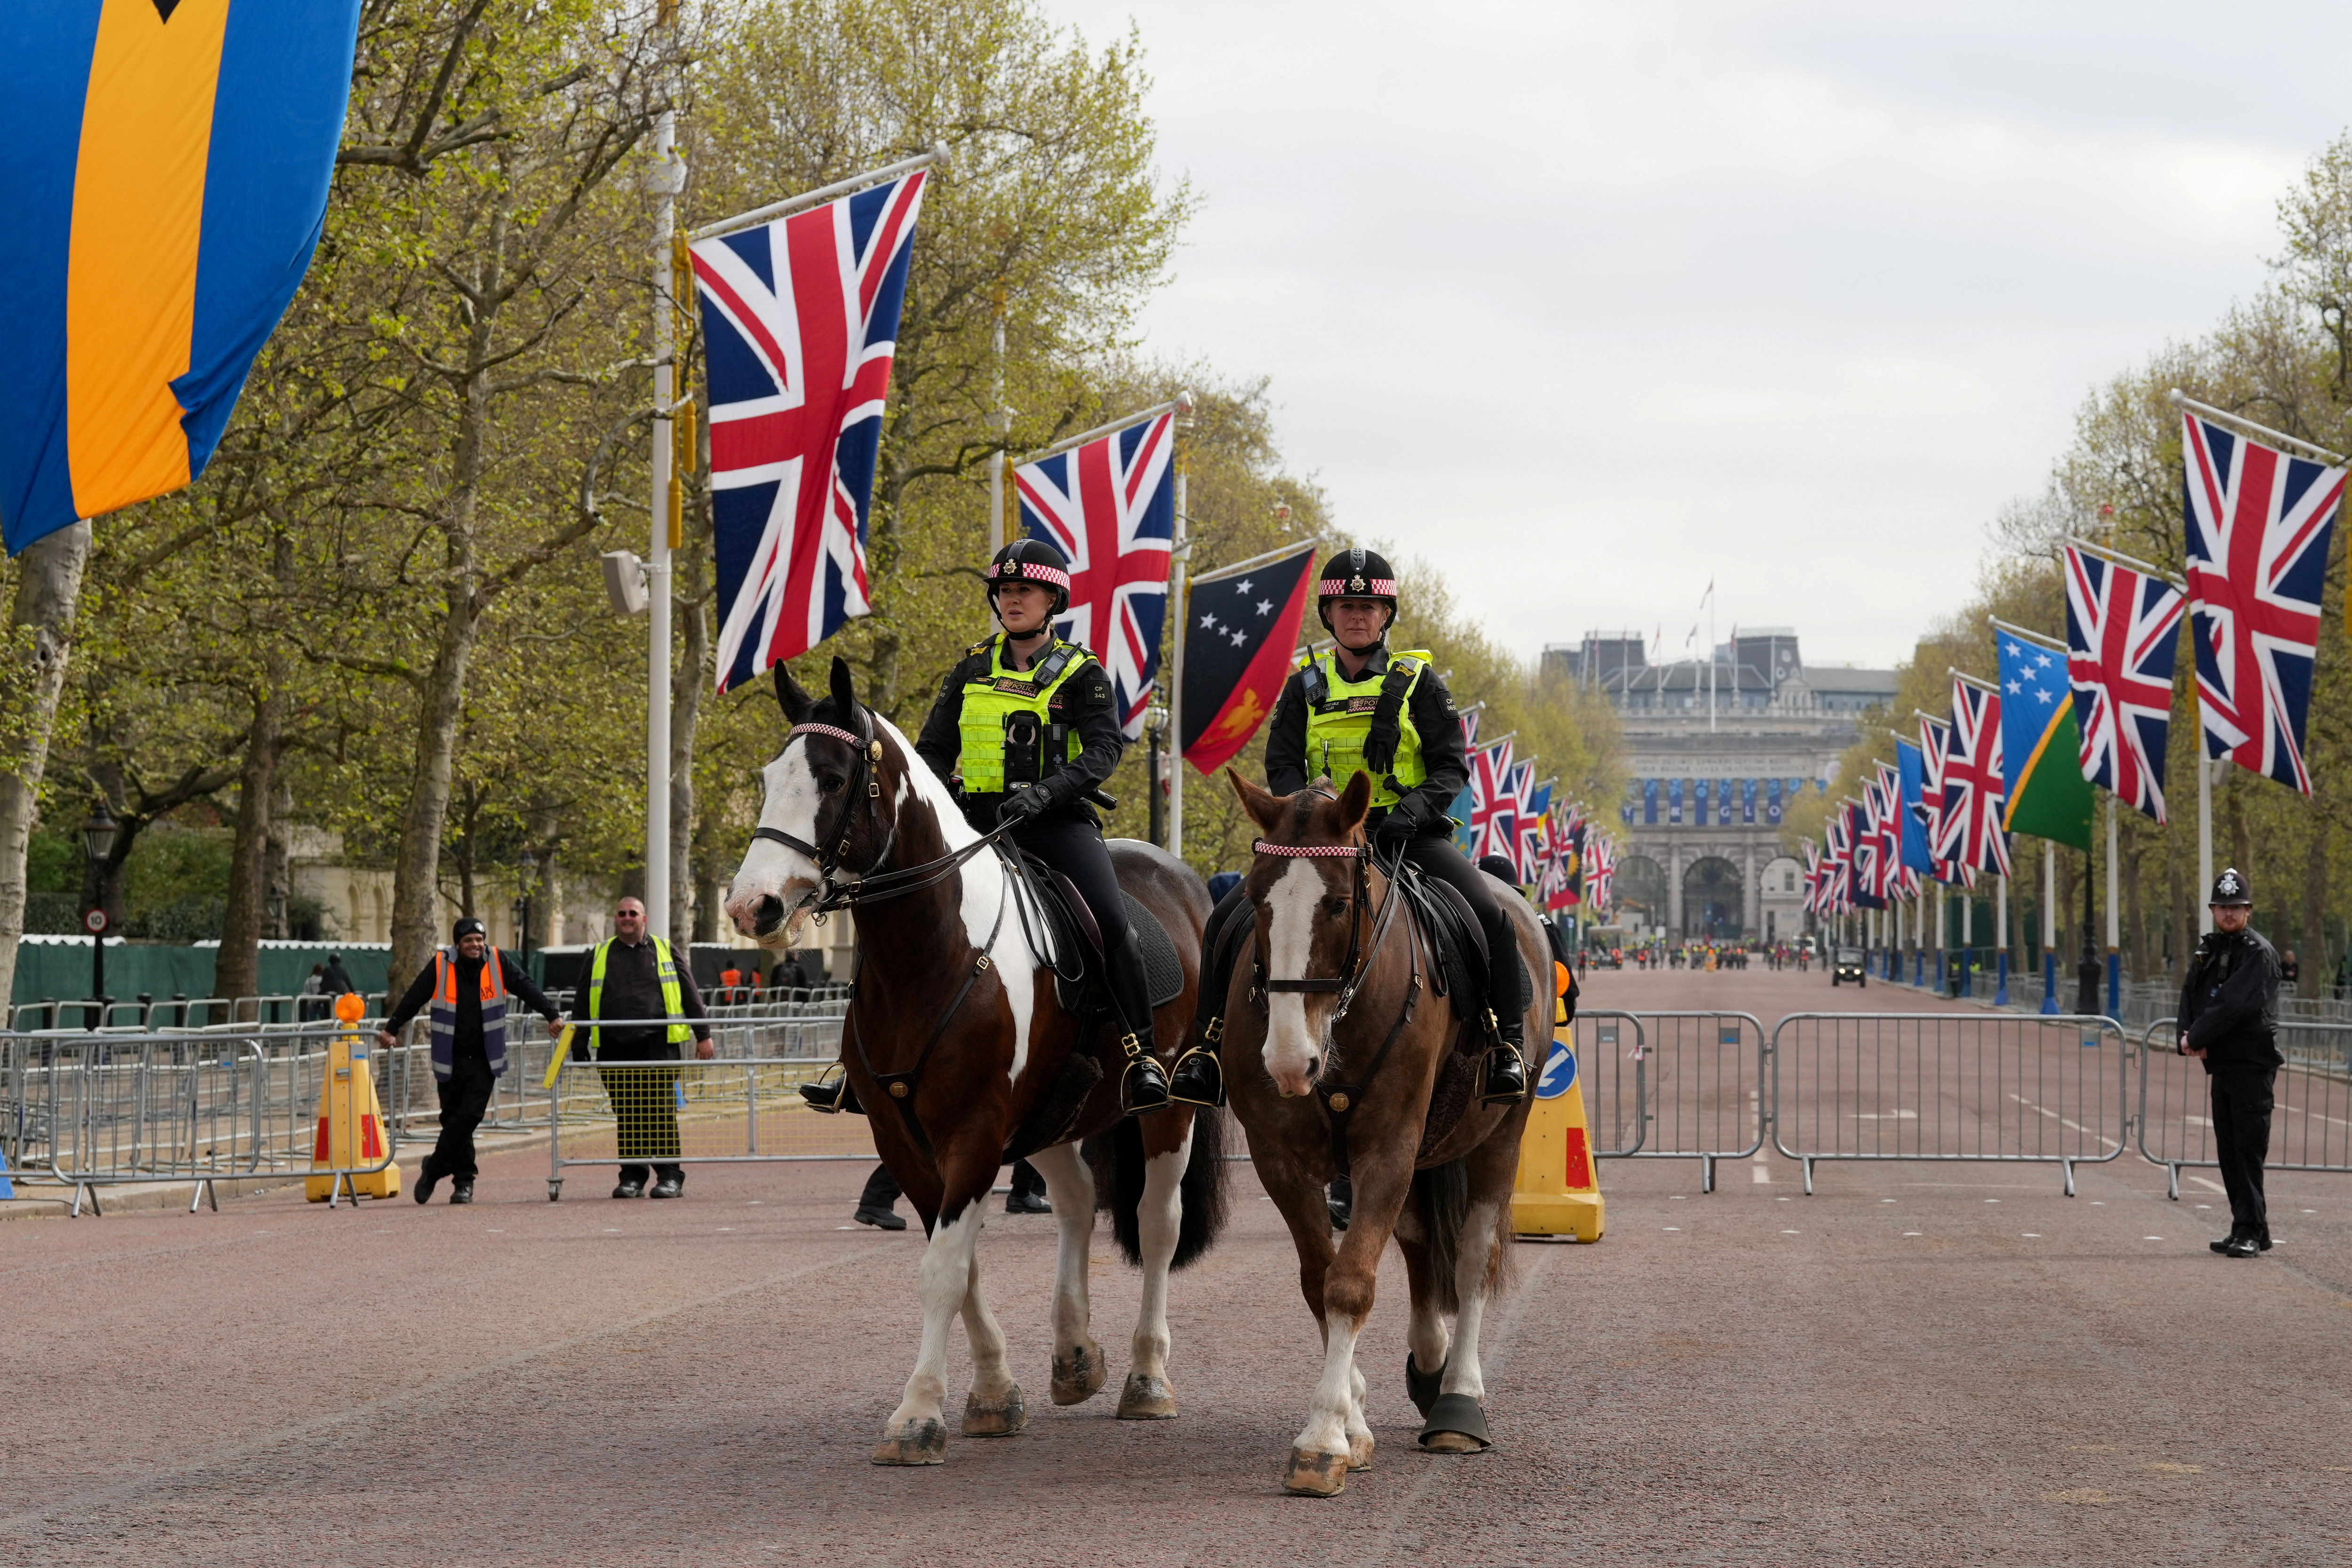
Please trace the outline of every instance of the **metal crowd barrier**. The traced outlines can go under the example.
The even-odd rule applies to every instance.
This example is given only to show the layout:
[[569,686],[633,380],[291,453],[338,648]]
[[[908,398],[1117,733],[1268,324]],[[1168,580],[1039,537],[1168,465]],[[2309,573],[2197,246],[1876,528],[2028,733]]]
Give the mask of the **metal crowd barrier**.
[[[2277,1043],[2286,1064],[2276,1076],[2268,1170],[2352,1173],[2352,1025],[2284,1022],[2278,1026]],[[2138,1150],[2145,1159],[2167,1168],[2169,1197],[2179,1200],[2181,1171],[2188,1168],[2219,1169],[2212,1147],[2209,1094],[2202,1063],[2177,1052],[2178,1019],[2166,1016],[2150,1025],[2142,1037],[2137,1121]]]
[[1625,1158],[1639,1152],[1648,1131],[1646,1076],[1650,1068],[1642,1023],[1635,1014],[1615,1010],[1582,1009],[1568,1031],[1576,1058],[1578,1079],[1583,1087],[1591,1146],[1595,1158]]
[[[818,1079],[838,1058],[846,999],[799,1004],[792,1015],[712,1021],[716,1058],[700,1060],[687,1045],[685,1060],[586,1061],[569,1055],[556,1072],[542,1067],[529,1087],[546,1095],[550,1153],[549,1198],[560,1202],[567,1169],[576,1166],[727,1164],[877,1158],[865,1117],[815,1111],[798,1092],[800,1085]],[[658,1027],[673,1020],[637,1021]],[[585,1046],[584,1029],[574,1043]]]
[[1763,1112],[1765,1029],[1759,1018],[1739,1011],[1690,1011],[1634,1014],[1648,1069],[1643,1107],[1643,1135],[1622,1153],[1626,1157],[1696,1159],[1701,1163],[1702,1192],[1713,1192],[1718,1161],[1746,1159],[1760,1148],[1764,1134]]
[[1806,1194],[1814,1191],[1814,1165],[1821,1161],[1956,1161],[2058,1163],[2069,1195],[2075,1193],[2074,1167],[2116,1160],[2128,1142],[2127,1039],[2112,1018],[2074,1016],[2024,1017],[1999,1015],[1800,1014],[1783,1017],[1771,1036],[1772,1138],[1778,1152],[1802,1163]]

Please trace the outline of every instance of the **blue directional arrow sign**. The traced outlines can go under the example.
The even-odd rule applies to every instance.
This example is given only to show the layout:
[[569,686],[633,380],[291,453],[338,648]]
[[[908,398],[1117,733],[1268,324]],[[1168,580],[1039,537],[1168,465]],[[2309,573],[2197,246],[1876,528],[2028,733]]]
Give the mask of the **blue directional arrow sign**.
[[1555,1099],[1566,1093],[1575,1081],[1577,1073],[1576,1057],[1565,1043],[1555,1040],[1536,1089],[1537,1098],[1543,1100]]

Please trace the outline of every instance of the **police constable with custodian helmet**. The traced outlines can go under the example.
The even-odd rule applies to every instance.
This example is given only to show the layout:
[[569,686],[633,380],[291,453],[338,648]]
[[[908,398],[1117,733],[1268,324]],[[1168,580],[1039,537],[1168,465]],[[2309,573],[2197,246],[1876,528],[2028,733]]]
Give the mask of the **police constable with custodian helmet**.
[[439,1179],[452,1178],[451,1204],[471,1204],[478,1168],[473,1135],[486,1113],[497,1078],[507,1072],[506,1024],[508,996],[518,996],[555,1027],[560,1013],[509,954],[489,947],[482,921],[468,915],[454,923],[451,947],[437,950],[387,1017],[376,1039],[384,1049],[397,1048],[399,1030],[428,1006],[429,1054],[441,1109],[439,1139],[420,1170],[414,1198],[420,1204],[428,1201]]
[[2179,1053],[2201,1059],[2210,1079],[2211,1125],[2218,1162],[2232,1213],[2229,1237],[2211,1244],[2213,1250],[2233,1258],[2250,1258],[2272,1247],[2263,1188],[2276,1071],[2284,1063],[2275,1042],[2281,962],[2272,944],[2249,926],[2252,897],[2246,878],[2233,867],[2217,877],[2210,898],[2215,929],[2202,938],[2189,965],[2178,1007]]
[[[1398,589],[1393,570],[1378,552],[1358,547],[1335,553],[1320,570],[1317,589],[1318,616],[1338,645],[1302,662],[1284,685],[1270,723],[1266,753],[1267,787],[1277,795],[1295,795],[1321,775],[1342,786],[1359,770],[1370,774],[1375,785],[1366,827],[1381,858],[1402,858],[1463,893],[1482,924],[1494,962],[1489,1010],[1494,1044],[1485,1055],[1482,1098],[1491,1102],[1516,1100],[1525,1094],[1524,1022],[1529,997],[1521,994],[1522,968],[1510,961],[1517,933],[1495,879],[1473,868],[1454,846],[1446,809],[1468,781],[1459,717],[1443,679],[1423,650],[1391,651],[1385,638],[1397,615]],[[1171,1093],[1188,1103],[1221,1104],[1223,1086],[1217,1053],[1231,963],[1213,963],[1202,982],[1196,1043],[1179,1058]],[[1218,954],[1220,932],[1247,899],[1238,887],[1213,912],[1204,938],[1204,953]]]
[[1097,817],[1087,800],[1112,773],[1126,744],[1108,675],[1091,653],[1054,635],[1053,623],[1068,606],[1068,562],[1051,543],[1024,538],[1006,544],[992,561],[987,578],[989,601],[1003,630],[974,645],[945,678],[914,749],[940,777],[960,779],[960,802],[969,822],[983,832],[1011,822],[1013,842],[1068,877],[1087,905],[1104,941],[1110,997],[1125,1027],[1121,1104],[1130,1114],[1158,1110],[1168,1102],[1166,1076],[1157,1060],[1144,957],[1129,922]]

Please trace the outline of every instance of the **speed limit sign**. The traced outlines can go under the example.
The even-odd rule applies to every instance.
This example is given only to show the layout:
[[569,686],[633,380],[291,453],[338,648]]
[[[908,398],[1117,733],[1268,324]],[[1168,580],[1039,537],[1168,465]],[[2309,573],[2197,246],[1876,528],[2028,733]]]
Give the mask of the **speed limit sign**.
[[100,934],[106,931],[110,922],[107,911],[102,908],[94,908],[87,910],[82,920],[86,930],[94,935]]

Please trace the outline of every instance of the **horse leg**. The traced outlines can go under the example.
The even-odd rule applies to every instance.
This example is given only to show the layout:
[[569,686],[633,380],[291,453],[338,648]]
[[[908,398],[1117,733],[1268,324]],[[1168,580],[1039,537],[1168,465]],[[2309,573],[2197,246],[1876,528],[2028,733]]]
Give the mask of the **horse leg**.
[[980,1260],[975,1248],[971,1258],[967,1289],[961,1308],[974,1363],[973,1382],[967,1397],[961,1433],[968,1436],[999,1436],[1014,1435],[1025,1427],[1026,1415],[1024,1393],[1009,1373],[1004,1332],[982,1295]]
[[943,1462],[947,1437],[943,1416],[946,1362],[950,1324],[973,1288],[975,1250],[982,1223],[982,1204],[997,1166],[992,1151],[982,1169],[975,1159],[951,1154],[942,1161],[946,1199],[934,1224],[919,1272],[919,1295],[923,1310],[923,1330],[916,1365],[907,1383],[900,1404],[888,1418],[884,1440],[869,1455],[873,1463],[890,1465],[934,1464]]
[[[1454,1287],[1459,1304],[1451,1354],[1444,1367],[1438,1405],[1433,1406],[1422,1443],[1431,1452],[1454,1454],[1479,1452],[1491,1446],[1483,1415],[1484,1387],[1478,1346],[1484,1310],[1496,1277],[1517,1167],[1516,1141],[1492,1137],[1470,1156],[1470,1202],[1457,1245]],[[1461,1424],[1452,1430],[1442,1425],[1449,1420]]]
[[1288,1491],[1326,1497],[1341,1491],[1348,1469],[1370,1468],[1374,1439],[1364,1416],[1361,1383],[1354,1363],[1355,1342],[1374,1301],[1377,1266],[1401,1207],[1406,1177],[1360,1163],[1356,1172],[1353,1221],[1320,1284],[1326,1361],[1305,1423],[1296,1439],[1284,1483]]
[[1407,1271],[1411,1307],[1408,1332],[1409,1362],[1407,1371],[1408,1393],[1423,1415],[1440,1388],[1452,1342],[1443,1310],[1438,1304],[1439,1292],[1421,1229],[1421,1220],[1409,1202],[1399,1221],[1398,1240]]
[[1166,1312],[1171,1262],[1178,1243],[1181,1214],[1181,1185],[1192,1146],[1192,1115],[1183,1115],[1184,1129],[1171,1149],[1154,1149],[1158,1126],[1177,1120],[1173,1111],[1147,1121],[1145,1136],[1145,1184],[1138,1215],[1142,1285],[1139,1312],[1131,1344],[1131,1369],[1124,1384],[1117,1415],[1121,1419],[1170,1419],[1177,1415],[1177,1402],[1165,1374],[1171,1339]]
[[1107,1368],[1101,1346],[1089,1335],[1090,1306],[1088,1273],[1090,1243],[1095,1225],[1096,1197],[1092,1174],[1076,1143],[1064,1143],[1031,1155],[1031,1163],[1045,1181],[1058,1231],[1057,1264],[1053,1311],[1054,1348],[1051,1375],[1051,1396],[1055,1405],[1076,1405],[1092,1396],[1107,1382]]

